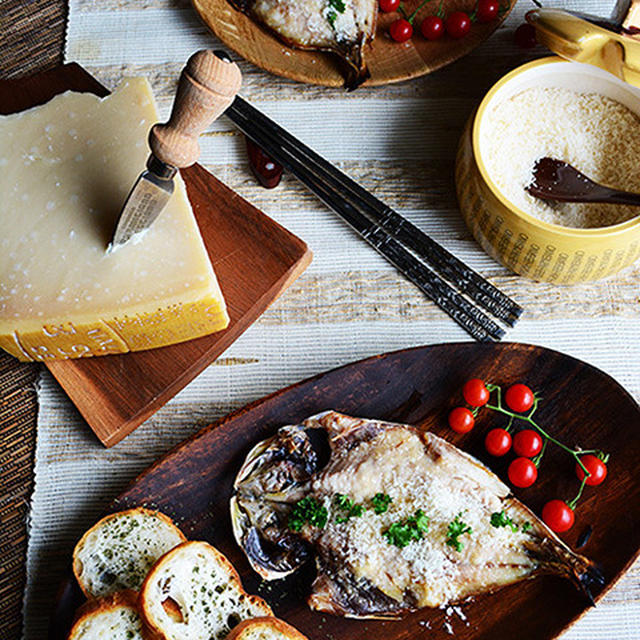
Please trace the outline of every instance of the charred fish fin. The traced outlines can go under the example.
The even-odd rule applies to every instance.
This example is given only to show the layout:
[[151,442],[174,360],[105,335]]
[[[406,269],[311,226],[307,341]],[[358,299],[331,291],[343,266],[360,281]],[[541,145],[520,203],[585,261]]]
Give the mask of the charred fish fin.
[[528,548],[530,555],[540,562],[540,572],[560,575],[568,578],[584,593],[591,603],[595,606],[594,594],[600,591],[606,582],[601,570],[591,561],[585,557],[572,551],[560,541],[553,538],[544,538],[539,540],[537,546]]
[[345,80],[344,88],[348,91],[352,91],[356,89],[366,81],[370,76],[370,72],[364,60],[363,48],[367,37],[363,36],[362,40],[358,42],[346,43],[344,52],[341,56],[347,64],[344,72]]
[[243,547],[252,564],[258,565],[271,575],[276,574],[286,575],[296,570],[309,559],[310,553],[308,546],[299,538],[292,536],[283,537],[277,544],[262,537],[256,528],[252,527],[245,536]]
[[593,607],[596,605],[592,591],[598,593],[604,587],[605,581],[604,575],[599,567],[595,565],[590,565],[582,574],[578,576],[578,581],[581,589],[588,599]]

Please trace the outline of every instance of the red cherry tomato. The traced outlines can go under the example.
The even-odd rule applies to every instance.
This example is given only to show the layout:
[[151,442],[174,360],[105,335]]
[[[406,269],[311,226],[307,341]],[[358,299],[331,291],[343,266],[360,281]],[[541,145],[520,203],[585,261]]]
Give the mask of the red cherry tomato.
[[454,39],[460,39],[467,35],[471,28],[471,20],[467,13],[456,11],[451,14],[447,17],[445,25],[447,34]]
[[534,484],[538,475],[537,466],[528,458],[522,457],[518,457],[511,462],[508,469],[508,476],[510,481],[515,487],[526,488]]
[[478,0],[476,16],[479,23],[487,23],[497,19],[499,12],[499,2],[496,0]]
[[575,519],[575,515],[572,509],[563,501],[558,499],[554,499],[545,504],[542,511],[542,519],[553,532],[560,533],[565,532],[573,526]]
[[485,449],[490,455],[498,457],[506,454],[510,450],[512,442],[510,434],[506,430],[499,428],[494,428],[488,432],[485,438]]
[[[603,482],[607,475],[607,466],[603,461],[594,455],[588,454],[580,457],[581,461],[591,475],[587,477],[585,484],[592,486],[597,486]],[[576,465],[576,475],[581,482],[586,474],[577,462]]]
[[411,24],[408,20],[401,18],[392,23],[389,28],[389,34],[394,41],[402,43],[410,39],[413,33],[413,28]]
[[514,34],[514,39],[515,43],[518,47],[526,49],[533,48],[537,45],[536,29],[531,25],[526,23],[520,25],[516,30]]
[[486,405],[489,399],[490,394],[482,380],[475,378],[465,383],[463,387],[463,395],[466,402],[470,405],[476,407],[480,407]]
[[531,458],[539,454],[542,449],[543,443],[541,436],[535,431],[531,429],[528,429],[517,432],[513,438],[513,448],[516,455],[527,458]]
[[475,423],[475,419],[471,411],[464,407],[456,407],[450,413],[448,419],[449,426],[454,431],[461,434],[469,432],[473,427]]
[[424,19],[421,24],[421,34],[428,40],[433,41],[438,39],[444,35],[444,22],[439,16],[431,15]]
[[505,396],[506,403],[511,410],[517,412],[524,412],[529,410],[534,404],[534,394],[528,386],[519,383],[511,386],[507,389]]
[[400,0],[379,0],[379,7],[382,12],[388,13],[397,11],[399,8]]

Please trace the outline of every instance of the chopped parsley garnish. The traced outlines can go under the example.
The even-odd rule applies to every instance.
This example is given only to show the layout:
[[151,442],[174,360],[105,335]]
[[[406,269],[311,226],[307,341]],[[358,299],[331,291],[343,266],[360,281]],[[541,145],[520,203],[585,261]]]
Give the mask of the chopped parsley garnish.
[[[495,512],[491,514],[490,522],[493,527],[497,528],[506,527],[508,526],[513,532],[517,532],[519,530],[519,526],[514,522],[512,518],[506,515],[504,509],[500,512]],[[527,521],[522,524],[521,529],[522,532],[526,532],[532,528],[532,524]]]
[[322,528],[326,525],[328,517],[327,509],[315,498],[308,496],[298,501],[294,506],[288,518],[288,526],[292,531],[299,532],[306,523],[317,527]]
[[392,502],[392,498],[387,494],[381,493],[377,493],[372,497],[371,501],[372,507],[375,513],[379,515],[387,511],[390,503]]
[[327,20],[332,27],[333,27],[337,18],[337,15],[335,11],[331,10],[329,10],[326,15],[327,19]]
[[428,532],[429,521],[429,517],[420,509],[415,512],[414,516],[409,518],[404,521],[399,521],[392,524],[383,534],[389,544],[402,548],[407,546],[411,541],[422,539],[424,533]]
[[504,510],[499,512],[495,512],[491,514],[490,522],[493,527],[497,528],[510,527],[513,532],[517,532],[519,527],[513,520],[512,518],[506,515]]
[[463,549],[463,544],[460,542],[459,537],[464,534],[472,534],[472,528],[461,519],[462,511],[449,523],[446,542],[447,545],[452,547],[459,552]]
[[343,494],[335,494],[333,499],[335,508],[341,512],[335,516],[335,521],[338,523],[343,523],[348,521],[352,517],[360,517],[364,512],[364,506],[359,504],[355,504],[349,497]]
[[339,13],[344,13],[346,8],[344,0],[328,0],[328,2],[329,6],[333,8]]

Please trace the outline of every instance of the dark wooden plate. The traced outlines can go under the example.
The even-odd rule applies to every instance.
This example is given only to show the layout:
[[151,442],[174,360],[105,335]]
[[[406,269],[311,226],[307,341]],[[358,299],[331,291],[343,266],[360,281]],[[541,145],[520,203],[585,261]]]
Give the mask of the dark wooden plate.
[[[71,360],[46,361],[46,365],[104,445],[113,446],[161,407],[231,345],[306,268],[311,260],[311,253],[304,242],[243,199],[198,164],[181,171],[194,213],[225,298],[231,322],[224,331],[167,347],[123,354]],[[71,63],[28,78],[0,81],[0,113],[14,113],[45,102],[67,90],[90,92],[100,96],[106,96],[109,92],[79,65]]]
[[[555,351],[529,345],[460,343],[416,348],[382,355],[336,369],[292,386],[256,402],[196,434],[146,471],[110,506],[111,512],[139,504],[158,508],[175,518],[190,539],[206,539],[225,553],[238,570],[248,591],[262,593],[278,614],[314,640],[343,640],[369,637],[388,640],[431,639],[450,640],[445,627],[446,611],[428,609],[392,622],[349,620],[311,612],[304,602],[309,577],[287,583],[284,587],[264,591],[235,542],[231,531],[228,505],[233,479],[245,455],[257,441],[271,435],[279,427],[330,408],[350,414],[406,422],[428,428],[488,463],[504,479],[507,461],[497,462],[483,454],[482,443],[488,426],[493,423],[490,412],[481,413],[475,429],[465,436],[453,434],[446,425],[447,412],[461,401],[461,385],[474,375],[501,385],[523,380],[544,396],[538,412],[540,422],[561,440],[587,448],[601,447],[610,452],[609,475],[601,487],[585,489],[574,528],[562,537],[571,547],[588,524],[594,532],[581,552],[601,564],[608,591],[640,552],[640,478],[635,471],[640,454],[640,409],[631,396],[609,376],[589,365]],[[588,610],[588,601],[567,581],[550,575],[503,588],[495,594],[480,596],[462,606],[467,622],[454,615],[447,618],[459,640],[501,639],[538,640],[553,638]],[[571,499],[579,486],[570,459],[556,447],[550,447],[541,466],[539,482],[530,488],[514,492],[538,514],[544,502],[554,497]],[[69,579],[52,620],[51,640],[61,639],[79,599],[77,589]]]
[[[327,86],[340,87],[344,85],[344,76],[339,58],[334,55],[316,51],[296,49],[286,45],[271,32],[231,6],[228,0],[192,0],[192,4],[203,21],[221,41],[241,56],[259,67],[277,75],[302,82]],[[435,41],[428,41],[420,33],[420,18],[436,12],[441,0],[431,0],[421,12],[414,25],[414,35],[408,42],[400,44],[392,41],[388,35],[389,25],[400,15],[379,13],[376,36],[372,43],[365,48],[365,55],[371,76],[364,86],[377,86],[406,80],[425,75],[449,64],[469,53],[487,39],[504,21],[515,5],[516,0],[502,1],[501,6],[507,8],[497,20],[485,24],[473,23],[470,33],[458,41],[447,36]],[[443,11],[447,15],[456,10],[472,12],[476,4],[475,0],[443,0]],[[419,0],[410,0],[404,3],[410,13],[419,5]]]

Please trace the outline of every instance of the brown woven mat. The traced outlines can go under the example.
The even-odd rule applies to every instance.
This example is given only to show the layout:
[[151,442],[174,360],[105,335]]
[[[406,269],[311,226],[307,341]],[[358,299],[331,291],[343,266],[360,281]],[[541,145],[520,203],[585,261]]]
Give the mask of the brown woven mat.
[[[38,365],[22,364],[0,350],[0,600],[0,640],[12,640],[20,638],[22,629],[22,601],[25,582],[25,563],[27,544],[27,522],[29,501],[33,488],[33,469],[36,431],[37,397],[34,384],[38,371]],[[0,79],[24,76],[56,66],[62,62],[63,55],[66,9],[66,0],[0,0]]]

